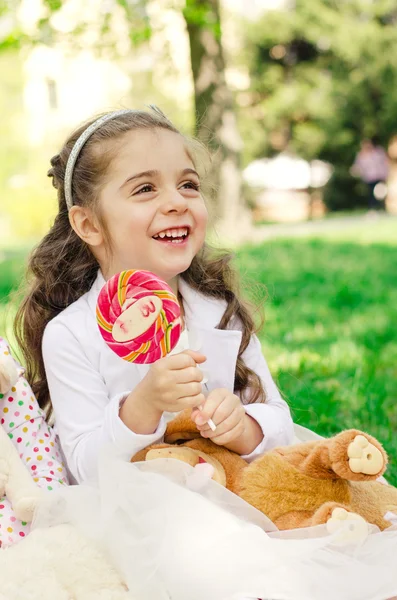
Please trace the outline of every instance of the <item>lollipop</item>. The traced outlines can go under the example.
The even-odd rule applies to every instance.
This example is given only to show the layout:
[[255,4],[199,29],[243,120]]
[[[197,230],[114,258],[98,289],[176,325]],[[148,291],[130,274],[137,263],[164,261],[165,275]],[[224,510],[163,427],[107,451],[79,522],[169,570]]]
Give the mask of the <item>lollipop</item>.
[[[139,270],[128,270],[117,274],[107,281],[101,290],[97,301],[96,314],[99,330],[105,342],[118,356],[127,361],[142,364],[150,364],[170,353],[178,343],[181,333],[180,307],[177,299],[170,287],[151,272]],[[215,431],[215,424],[209,419],[208,424]]]
[[177,345],[181,332],[180,308],[177,299],[169,286],[150,272],[138,270],[130,270],[121,272],[110,279],[102,289],[98,297],[96,313],[97,321],[102,337],[109,347],[120,357],[127,361],[141,364],[146,363],[152,363],[168,354]]

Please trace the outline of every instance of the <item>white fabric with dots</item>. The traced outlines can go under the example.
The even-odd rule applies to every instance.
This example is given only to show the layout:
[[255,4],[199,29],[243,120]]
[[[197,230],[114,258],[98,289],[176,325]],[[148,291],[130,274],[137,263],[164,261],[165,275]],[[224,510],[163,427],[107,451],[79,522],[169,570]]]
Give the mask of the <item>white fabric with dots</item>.
[[[50,426],[46,423],[44,413],[40,408],[31,388],[24,377],[22,366],[16,363],[19,373],[19,378],[16,384],[8,393],[0,394],[0,402],[1,424],[18,450],[21,459],[30,472],[34,480],[40,488],[51,491],[67,483],[66,475],[56,437]],[[2,547],[9,546],[26,536],[30,529],[29,524],[19,521],[15,516],[10,503],[6,497],[1,497],[0,502],[0,541]],[[10,350],[6,340],[0,337],[0,355],[10,355]]]

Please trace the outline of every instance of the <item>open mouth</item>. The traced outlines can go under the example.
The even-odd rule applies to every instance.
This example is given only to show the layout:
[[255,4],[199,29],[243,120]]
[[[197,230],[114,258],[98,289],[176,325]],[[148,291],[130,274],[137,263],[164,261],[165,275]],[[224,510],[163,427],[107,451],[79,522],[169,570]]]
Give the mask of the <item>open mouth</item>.
[[153,236],[153,240],[154,239],[162,243],[166,243],[179,244],[183,243],[189,237],[190,229],[187,227],[181,227],[179,228],[173,228],[164,230]]

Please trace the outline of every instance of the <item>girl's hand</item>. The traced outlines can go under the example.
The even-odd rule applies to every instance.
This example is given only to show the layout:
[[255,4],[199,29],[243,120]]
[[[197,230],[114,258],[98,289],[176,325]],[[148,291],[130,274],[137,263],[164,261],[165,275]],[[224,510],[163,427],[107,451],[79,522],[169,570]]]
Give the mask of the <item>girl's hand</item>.
[[163,412],[178,412],[188,408],[194,408],[203,404],[205,400],[201,383],[203,375],[197,364],[205,363],[206,357],[200,353],[188,350],[181,353],[167,356],[153,364],[144,378],[129,395],[120,410],[120,417],[129,428],[136,433],[152,433],[157,427]]
[[150,404],[161,413],[165,411],[178,412],[190,407],[193,408],[202,404],[205,398],[202,392],[201,382],[203,378],[202,372],[196,365],[205,362],[206,357],[198,352],[188,350],[181,353],[167,356],[153,364],[141,384],[144,391],[147,396],[146,402]]
[[[212,391],[202,405],[201,410],[196,409],[192,413],[192,418],[203,437],[209,438],[218,445],[224,445],[229,443],[240,437],[244,431],[245,411],[239,398],[226,389],[219,388]],[[216,426],[216,430],[212,431],[207,423],[210,418]]]
[[[200,410],[195,408],[192,412],[192,418],[200,432],[201,436],[210,439],[215,443],[223,446],[239,454],[249,454],[256,448],[263,438],[263,433],[261,428],[257,422],[246,413],[239,397],[229,391],[221,388],[211,391]],[[216,426],[216,430],[212,431],[206,422],[211,418]]]

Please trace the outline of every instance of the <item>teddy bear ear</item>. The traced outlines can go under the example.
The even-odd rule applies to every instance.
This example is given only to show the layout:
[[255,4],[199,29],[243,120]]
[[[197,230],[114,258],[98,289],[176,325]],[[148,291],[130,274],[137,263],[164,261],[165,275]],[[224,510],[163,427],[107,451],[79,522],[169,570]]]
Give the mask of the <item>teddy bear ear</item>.
[[8,392],[17,382],[19,377],[19,373],[15,363],[10,354],[0,356],[0,393],[4,394]]
[[8,374],[2,368],[0,364],[0,393],[5,394],[12,387],[10,378]]

